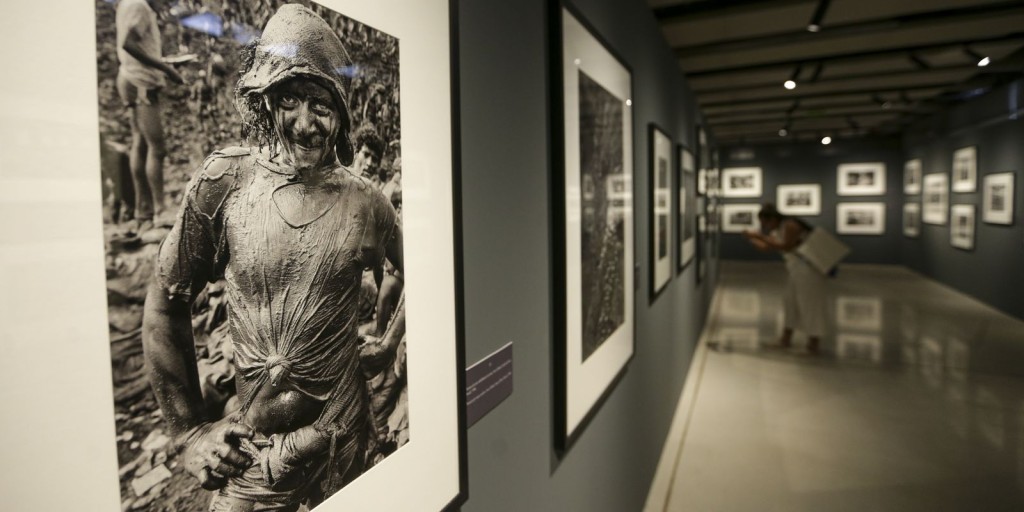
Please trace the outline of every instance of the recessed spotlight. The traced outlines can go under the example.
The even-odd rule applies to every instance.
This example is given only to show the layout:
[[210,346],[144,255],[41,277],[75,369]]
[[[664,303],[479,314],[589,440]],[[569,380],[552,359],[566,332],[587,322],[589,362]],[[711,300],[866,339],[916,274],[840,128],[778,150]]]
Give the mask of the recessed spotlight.
[[778,132],[779,136],[782,137],[786,137],[788,134],[788,130],[785,128],[781,128]]
[[791,90],[795,89],[797,85],[795,81],[793,80],[788,80],[784,82],[784,87],[789,90]]
[[807,31],[814,33],[818,33],[821,29],[820,25],[812,23],[807,26]]
[[881,108],[884,109],[890,109],[892,105],[891,102],[887,101],[886,101],[882,103]]
[[830,144],[832,142],[832,138],[830,136],[826,136],[821,139],[821,144],[826,145]]
[[632,101],[631,99],[627,99],[626,101],[626,105],[628,106],[632,106]]
[[574,59],[574,65],[579,66],[581,65],[581,59],[577,58],[578,59]]
[[990,58],[986,56],[987,57],[985,57],[978,61],[977,66],[980,67],[984,67],[990,64]]

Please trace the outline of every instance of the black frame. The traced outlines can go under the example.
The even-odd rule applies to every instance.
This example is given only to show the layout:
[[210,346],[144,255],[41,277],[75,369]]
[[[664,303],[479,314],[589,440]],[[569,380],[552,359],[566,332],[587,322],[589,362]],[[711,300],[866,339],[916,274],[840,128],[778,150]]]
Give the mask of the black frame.
[[[553,438],[556,456],[560,458],[566,455],[621,381],[635,356],[636,348],[636,320],[637,303],[634,296],[634,316],[631,354],[584,417],[572,432],[568,432],[567,405],[567,363],[566,274],[564,263],[566,259],[565,236],[566,209],[565,198],[565,151],[563,83],[563,57],[562,9],[569,11],[608,52],[617,61],[630,73],[630,90],[634,91],[633,69],[578,9],[566,0],[549,0],[546,12],[548,29],[549,69],[548,109],[550,113],[550,191],[549,202],[552,214],[552,288],[551,292],[553,341],[552,348],[552,361],[554,368],[552,411]],[[636,218],[634,205],[633,253],[634,257],[634,294],[639,284],[639,266],[636,260]],[[634,132],[623,136],[633,138],[634,152],[627,157],[632,158],[635,178],[635,115],[632,108],[628,110]],[[632,192],[635,206],[636,180],[632,179]]]
[[[984,222],[979,222],[978,215],[979,214],[977,205],[969,203],[959,203],[955,204],[951,204],[949,208],[949,232],[950,236],[949,241],[951,247],[956,250],[968,253],[975,253],[977,242],[979,225]],[[973,224],[971,234],[971,246],[967,248],[954,245],[953,240],[955,217],[952,209],[957,206],[968,206],[972,207],[971,220]]]
[[[685,241],[685,225],[691,218],[695,218],[697,214],[689,215],[690,210],[696,208],[697,164],[696,155],[684,144],[680,143],[676,145],[677,164],[675,168],[676,185],[673,192],[677,195],[680,187],[685,181],[685,173],[683,169],[683,162],[682,155],[685,150],[691,155],[693,161],[692,178],[692,183],[687,184],[686,191],[687,210],[682,216],[678,215],[678,206],[683,198],[677,196],[676,200],[677,227],[676,231],[677,237],[676,249],[677,255],[677,274],[681,274],[690,264],[696,256],[696,245],[694,251],[694,256],[688,261],[683,262],[682,245]],[[697,236],[695,223],[694,224],[694,240]]]
[[[648,199],[649,252],[648,262],[649,266],[648,278],[649,288],[649,304],[653,304],[668,286],[672,279],[674,274],[671,270],[671,261],[669,277],[659,289],[655,281],[655,268],[657,261],[656,252],[656,240],[654,234],[657,228],[655,211],[657,191],[655,143],[655,135],[658,131],[669,140],[670,154],[675,145],[672,138],[667,131],[654,122],[648,124],[647,136],[648,140]],[[669,216],[672,215],[672,188],[671,178],[669,178]],[[669,239],[665,244],[670,244],[672,237],[671,230],[667,230],[666,235]],[[669,154],[669,165],[671,169],[673,156]],[[670,248],[670,253],[675,251]],[[668,257],[671,259],[671,253]]]
[[448,0],[449,14],[450,77],[451,141],[453,237],[455,318],[456,367],[457,419],[458,438],[459,491],[441,510],[449,512],[457,512],[468,499],[469,494],[467,423],[466,400],[465,299],[463,249],[461,139],[459,43],[459,0]]
[[[1012,171],[992,173],[979,176],[981,200],[981,224],[1002,227],[1011,227],[1015,226],[1017,217],[1017,195],[1018,197],[1016,172]],[[1009,223],[997,222],[992,222],[985,220],[985,197],[987,193],[986,179],[993,176],[1003,175],[1004,174],[1009,175],[1012,189],[1012,194],[1007,200],[1013,209]]]

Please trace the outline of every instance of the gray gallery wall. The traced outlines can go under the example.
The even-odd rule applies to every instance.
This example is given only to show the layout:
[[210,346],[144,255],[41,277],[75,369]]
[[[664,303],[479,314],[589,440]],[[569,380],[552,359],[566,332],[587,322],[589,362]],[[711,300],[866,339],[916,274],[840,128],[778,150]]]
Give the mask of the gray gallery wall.
[[576,6],[633,68],[637,263],[641,266],[636,315],[637,327],[636,353],[623,378],[569,452],[560,459],[553,449],[553,399],[552,264],[550,195],[549,112],[547,2],[543,0],[461,2],[459,15],[466,342],[466,360],[471,364],[510,341],[514,341],[514,395],[468,430],[470,499],[463,509],[485,511],[552,511],[575,510],[618,512],[641,509],[679,396],[712,291],[711,279],[695,287],[694,264],[672,279],[653,306],[648,303],[647,124],[652,121],[667,129],[674,140],[692,140],[695,104],[646,4],[632,0],[580,0]]
[[[1024,318],[1024,272],[1021,268],[1024,255],[1024,228],[1021,221],[1024,210],[1024,123],[1021,119],[1024,114],[1024,82],[1018,81],[924,121],[908,130],[903,140],[907,159],[922,158],[923,174],[939,172],[950,174],[952,167],[952,155],[956,149],[968,146],[977,146],[978,193],[950,193],[950,204],[976,204],[976,237],[974,251],[966,251],[950,246],[950,226],[922,224],[921,234],[917,239],[904,238],[901,243],[903,260],[907,266],[1019,318]],[[1015,171],[1015,223],[1011,226],[985,224],[982,220],[982,180],[985,175]],[[920,194],[904,198],[909,202],[921,202]]]
[[[724,203],[762,203],[768,201],[776,203],[776,186],[786,184],[820,184],[822,191],[821,215],[801,217],[811,224],[823,226],[836,234],[836,205],[841,202],[886,202],[886,229],[884,235],[836,235],[852,249],[847,261],[854,263],[894,264],[900,263],[902,176],[903,160],[899,138],[867,138],[857,140],[837,140],[828,146],[816,142],[786,143],[726,147],[721,153],[722,167],[761,167],[763,176],[763,194],[760,198],[724,199]],[[837,168],[840,163],[879,162],[886,163],[886,193],[881,196],[840,197],[837,193]],[[722,259],[750,260],[764,260],[779,259],[777,254],[757,252],[740,234],[722,234]]]

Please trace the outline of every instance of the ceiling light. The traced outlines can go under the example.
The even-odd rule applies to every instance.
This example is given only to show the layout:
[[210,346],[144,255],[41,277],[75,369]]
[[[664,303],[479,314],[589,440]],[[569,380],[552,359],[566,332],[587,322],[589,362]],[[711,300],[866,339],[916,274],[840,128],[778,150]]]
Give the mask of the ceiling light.
[[786,137],[788,134],[788,130],[785,128],[781,128],[778,132],[779,136],[782,137]]
[[978,61],[977,66],[980,67],[984,67],[990,64],[990,58],[986,56]]
[[793,80],[788,80],[784,82],[784,87],[789,90],[791,90],[795,89],[797,85],[795,81]]
[[807,26],[807,31],[810,32],[815,33],[819,32],[821,28],[820,25],[812,23]]
[[887,101],[886,101],[882,103],[881,108],[886,109],[890,109],[892,105],[891,106],[891,102]]
[[830,144],[832,142],[832,138],[830,136],[826,136],[821,139],[821,144],[826,145]]

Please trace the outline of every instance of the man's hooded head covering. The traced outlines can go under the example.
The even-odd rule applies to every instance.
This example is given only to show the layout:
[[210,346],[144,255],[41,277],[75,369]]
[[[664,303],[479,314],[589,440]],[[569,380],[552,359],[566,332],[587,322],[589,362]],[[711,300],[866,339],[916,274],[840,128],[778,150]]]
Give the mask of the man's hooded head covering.
[[336,147],[339,159],[345,164],[350,164],[353,155],[348,138],[352,122],[348,105],[352,66],[349,56],[336,32],[318,15],[306,7],[296,4],[285,4],[271,17],[253,51],[251,65],[244,69],[237,85],[236,103],[246,125],[259,130],[269,128],[263,124],[270,119],[262,96],[279,83],[295,77],[308,77],[317,80],[331,92],[339,112],[342,116],[344,129],[340,131]]

